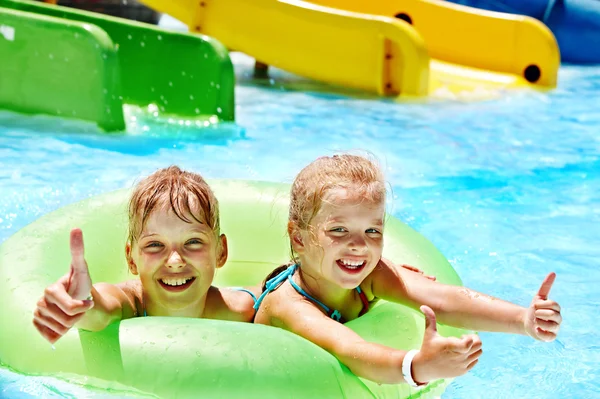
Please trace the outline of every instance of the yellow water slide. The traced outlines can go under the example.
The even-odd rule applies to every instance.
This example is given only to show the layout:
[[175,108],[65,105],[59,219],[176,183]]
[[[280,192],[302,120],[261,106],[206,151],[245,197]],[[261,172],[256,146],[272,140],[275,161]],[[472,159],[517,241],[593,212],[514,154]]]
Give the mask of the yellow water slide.
[[482,11],[434,0],[316,0],[309,2],[297,0],[141,0],[148,6],[179,19],[193,31],[215,37],[231,49],[243,52],[262,62],[305,77],[337,85],[369,91],[383,95],[424,96],[438,93],[477,92],[532,85],[551,88],[555,86],[560,60],[557,44],[551,32],[542,24],[531,18]]

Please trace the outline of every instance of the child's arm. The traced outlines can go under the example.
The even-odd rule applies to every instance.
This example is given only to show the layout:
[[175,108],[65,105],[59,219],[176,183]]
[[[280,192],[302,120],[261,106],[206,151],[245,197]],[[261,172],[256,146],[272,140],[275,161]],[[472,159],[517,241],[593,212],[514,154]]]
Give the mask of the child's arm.
[[458,286],[452,286],[434,282],[396,266],[388,260],[383,259],[371,275],[371,284],[373,295],[390,301],[403,303],[416,309],[423,305],[427,305],[433,309],[442,323],[472,330],[525,334],[539,340],[550,341],[555,339],[561,323],[560,306],[547,298],[555,277],[554,273],[548,274],[529,307],[527,308]]
[[[347,327],[329,318],[312,304],[305,301],[280,295],[280,292],[273,292],[265,299],[261,308],[260,319],[267,320],[267,324],[286,329],[307,339],[331,353],[357,376],[369,379],[379,383],[400,383],[405,382],[402,372],[402,363],[407,352],[366,341]],[[423,307],[426,314],[427,325],[422,348],[413,361],[411,370],[413,379],[418,382],[425,383],[438,378],[450,378],[464,374],[476,364],[481,353],[481,342],[477,335],[469,335],[458,338],[445,338],[437,334],[434,315],[430,308]]]
[[[74,326],[84,329],[95,331],[101,330],[114,321],[134,316],[136,308],[132,290],[124,289],[122,287],[103,283],[92,286],[87,264],[84,257],[84,250],[82,232],[78,228],[71,231],[70,244],[72,260],[70,271],[55,283],[46,288],[35,309],[33,323],[43,337],[51,343],[55,342]],[[127,283],[123,287],[127,287]]]
[[116,285],[105,283],[94,284],[91,291],[92,295],[93,307],[85,313],[83,317],[76,323],[74,327],[81,329],[92,331],[101,331],[109,325],[117,321],[135,317],[137,313],[135,298],[135,292],[140,289],[134,286],[139,285],[139,280],[136,280]]

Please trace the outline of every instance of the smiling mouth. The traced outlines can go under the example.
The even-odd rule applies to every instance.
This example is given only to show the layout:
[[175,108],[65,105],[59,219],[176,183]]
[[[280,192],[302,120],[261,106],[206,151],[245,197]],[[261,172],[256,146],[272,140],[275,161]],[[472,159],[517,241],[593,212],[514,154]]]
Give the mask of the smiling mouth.
[[194,276],[189,278],[164,278],[158,280],[159,284],[166,290],[170,292],[181,292],[187,289],[193,284],[196,279]]
[[351,274],[355,274],[359,273],[363,270],[367,263],[366,261],[351,261],[340,259],[336,261],[337,265],[344,271],[347,273]]

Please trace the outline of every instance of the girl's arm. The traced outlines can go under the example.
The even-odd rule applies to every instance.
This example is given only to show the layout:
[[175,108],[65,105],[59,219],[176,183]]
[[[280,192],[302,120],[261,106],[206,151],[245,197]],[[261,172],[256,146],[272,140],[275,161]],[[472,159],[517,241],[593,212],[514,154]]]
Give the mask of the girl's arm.
[[388,260],[383,259],[371,275],[371,287],[374,296],[395,302],[402,303],[418,310],[422,304],[432,308],[442,323],[471,330],[513,333],[528,335],[541,340],[553,340],[561,324],[560,307],[555,301],[549,301],[547,297],[555,277],[554,273],[549,274],[532,302],[531,306],[527,308],[458,286],[437,283],[395,265]]
[[[262,304],[260,318],[267,319],[268,324],[294,332],[328,351],[344,364],[356,375],[380,383],[406,383],[402,373],[402,363],[407,352],[366,341],[347,327],[329,318],[312,304],[304,300],[286,297],[277,292],[269,295]],[[449,378],[464,374],[475,365],[481,353],[481,342],[477,336],[471,335],[460,338],[445,338],[438,335],[435,329],[435,315],[431,324],[429,317],[421,353],[414,358],[411,372],[414,380],[424,383],[439,378]]]
[[137,315],[136,298],[139,282],[138,280],[133,280],[125,283],[116,285],[105,283],[99,283],[94,285],[91,291],[93,303],[93,307],[85,313],[83,317],[73,326],[77,328],[92,331],[100,331],[114,322],[134,317]]
[[60,278],[53,284],[47,287],[38,302],[34,314],[33,323],[42,336],[51,343],[55,342],[74,326],[95,331],[101,330],[114,321],[124,318],[132,317],[135,313],[135,290],[126,283],[120,286],[116,286],[109,284],[100,284],[92,285],[87,263],[84,257],[84,247],[81,229],[72,229],[70,237],[71,263],[69,272]]

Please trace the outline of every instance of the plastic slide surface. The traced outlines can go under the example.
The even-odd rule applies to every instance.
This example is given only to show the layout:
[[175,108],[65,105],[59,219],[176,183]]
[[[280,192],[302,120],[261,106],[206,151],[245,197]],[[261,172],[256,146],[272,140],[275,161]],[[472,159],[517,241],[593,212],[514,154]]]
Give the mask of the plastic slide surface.
[[[524,69],[531,64],[541,69],[534,86],[554,88],[560,60],[557,47],[552,34],[540,27],[537,22],[523,17],[506,16],[477,10],[478,16],[473,18],[475,28],[482,29],[488,21],[498,22],[498,29],[506,34],[506,50],[499,49],[511,57],[502,63],[492,56],[500,44],[493,42],[485,43],[473,41],[472,49],[479,53],[469,58],[470,50],[464,49],[466,38],[476,34],[447,33],[450,38],[440,41],[435,37],[444,36],[445,24],[441,15],[427,25],[430,33],[419,32],[418,25],[413,26],[380,10],[358,8],[358,0],[348,2],[319,0],[323,4],[294,0],[206,0],[202,1],[180,0],[141,0],[148,6],[177,18],[194,31],[214,37],[230,49],[243,52],[262,62],[305,77],[341,86],[360,89],[388,96],[422,96],[466,92],[485,92],[512,87],[529,87],[533,85],[523,77]],[[539,51],[541,55],[529,62],[517,41],[523,41],[528,52],[530,48],[524,38],[537,38],[539,32],[545,47]],[[462,16],[467,8],[444,3],[443,10]],[[427,9],[416,7],[415,21],[426,13]],[[530,27],[536,34],[520,34],[521,28],[525,33]],[[423,3],[435,10],[435,3]],[[441,33],[435,34],[433,28],[439,29]]]

